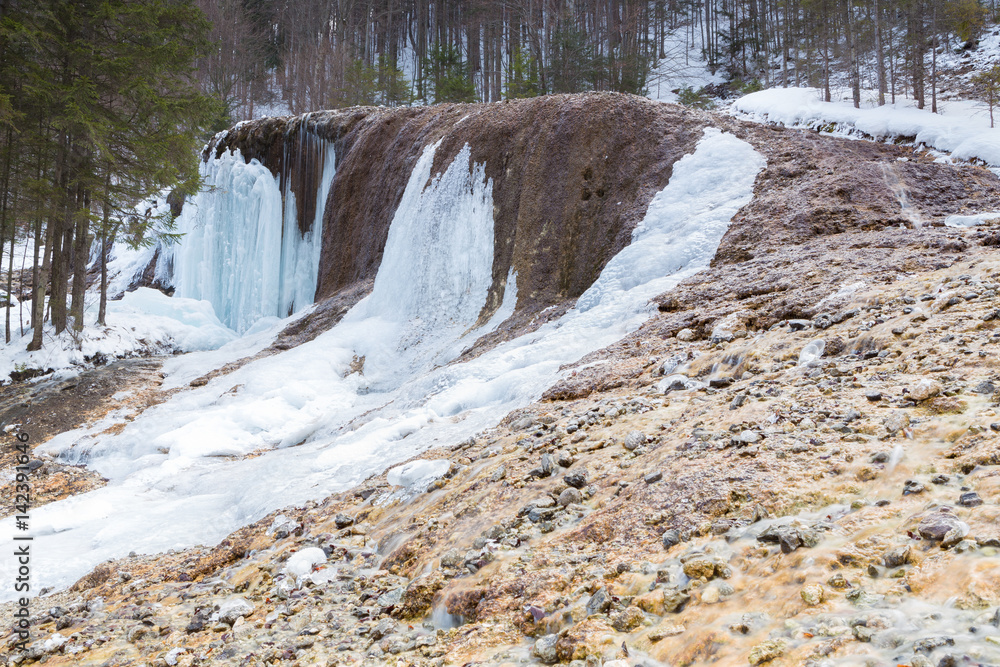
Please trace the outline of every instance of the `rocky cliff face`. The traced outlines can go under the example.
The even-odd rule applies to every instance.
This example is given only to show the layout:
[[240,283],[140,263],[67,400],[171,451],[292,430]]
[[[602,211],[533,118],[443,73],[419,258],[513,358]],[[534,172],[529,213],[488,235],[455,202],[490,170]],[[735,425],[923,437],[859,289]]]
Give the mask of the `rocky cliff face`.
[[[810,240],[830,237],[864,261],[886,255],[886,246],[928,245],[924,256],[954,249],[938,233],[901,235],[890,230],[900,227],[939,226],[947,215],[1000,208],[1000,188],[989,170],[916,158],[911,147],[834,139],[814,133],[765,127],[627,95],[589,94],[539,98],[484,105],[449,105],[405,109],[361,108],[242,123],[206,151],[207,156],[238,147],[246,159],[258,158],[290,185],[300,209],[298,221],[311,221],[322,158],[308,135],[336,142],[337,171],[325,211],[322,249],[316,299],[351,303],[368,293],[381,259],[390,224],[417,159],[426,146],[441,141],[431,174],[441,174],[465,145],[470,146],[472,163],[483,164],[493,187],[495,233],[492,286],[480,320],[485,321],[500,305],[510,269],[518,274],[517,314],[481,345],[521,330],[540,312],[551,306],[567,307],[592,284],[610,258],[625,246],[654,194],[668,183],[674,162],[691,151],[706,127],[718,127],[745,139],[767,158],[769,167],[759,176],[754,200],[735,217],[717,253],[709,289],[728,291],[721,274],[734,271],[742,290],[760,306],[775,310],[760,321],[807,314],[803,303],[774,303],[793,253],[810,252]],[[675,311],[684,289],[660,301],[665,310]],[[342,307],[322,310],[314,320],[344,312]],[[312,322],[312,330],[322,330],[323,322]]]
[[[325,214],[317,300],[321,300],[372,281],[378,268],[392,218],[417,159],[426,146],[441,141],[431,173],[440,174],[466,144],[470,146],[472,163],[485,165],[486,177],[492,181],[495,220],[493,282],[481,320],[489,317],[500,304],[510,269],[517,273],[519,314],[530,314],[577,297],[595,280],[608,260],[625,246],[653,195],[667,184],[674,162],[693,149],[709,119],[678,107],[666,106],[628,95],[554,96],[486,105],[447,105],[424,108],[351,110],[241,124],[211,148],[217,154],[238,147],[246,159],[257,158],[290,181],[297,202],[311,202],[319,169],[295,150],[306,131],[336,142],[337,170]],[[312,219],[309,211],[302,211],[298,220]]]

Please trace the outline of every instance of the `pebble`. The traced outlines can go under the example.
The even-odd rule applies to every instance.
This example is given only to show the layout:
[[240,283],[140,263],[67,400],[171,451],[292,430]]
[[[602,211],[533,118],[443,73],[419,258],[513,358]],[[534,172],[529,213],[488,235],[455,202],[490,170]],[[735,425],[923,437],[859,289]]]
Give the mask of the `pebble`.
[[716,604],[721,598],[721,593],[719,588],[714,586],[708,586],[703,589],[701,597],[701,602],[704,604]]
[[593,594],[585,605],[585,609],[588,615],[592,615],[605,613],[611,608],[611,600],[605,587],[601,587]]
[[627,608],[611,616],[611,624],[614,629],[619,632],[631,632],[642,624],[644,617],[642,611],[635,607],[627,607]]
[[239,617],[248,617],[254,612],[254,605],[244,598],[240,596],[232,596],[220,605],[219,614],[219,621],[229,625],[233,625]]
[[891,413],[883,420],[883,424],[892,436],[910,425],[910,419],[907,413],[900,410],[896,410]]
[[679,531],[675,529],[667,529],[662,536],[662,542],[665,549],[667,549],[681,542]]
[[663,593],[663,603],[665,612],[670,613],[679,613],[690,599],[690,595],[676,589],[665,589]]
[[586,471],[578,470],[564,475],[563,479],[565,483],[571,487],[578,489],[584,488],[588,482]]
[[677,332],[676,337],[679,340],[683,342],[688,342],[692,341],[697,337],[694,331],[688,328],[684,328]]
[[996,389],[994,384],[990,381],[983,381],[976,385],[976,386],[973,390],[974,393],[983,394],[991,394],[995,393]]
[[[944,541],[947,536],[951,533],[957,531],[962,533],[959,538],[964,537],[964,533],[965,527],[959,519],[949,512],[942,510],[933,513],[923,518],[919,523],[917,527],[918,533],[925,539],[936,541]],[[957,544],[958,539],[954,540]]]
[[911,550],[911,546],[905,545],[893,549],[883,554],[883,561],[886,567],[891,568],[899,567],[909,562]]
[[881,400],[883,396],[881,392],[873,390],[865,392],[866,399],[873,402],[877,402]]
[[627,450],[631,452],[647,441],[647,437],[642,431],[635,430],[628,433],[625,438],[623,446]]
[[570,487],[565,489],[560,493],[558,501],[561,507],[566,507],[572,504],[579,504],[582,500],[582,493],[576,488]]
[[750,665],[759,665],[771,661],[780,656],[784,653],[787,647],[787,642],[783,639],[770,639],[758,644],[751,649],[748,658]]
[[661,480],[663,476],[662,472],[657,471],[646,474],[644,477],[645,484],[652,484],[657,482]]
[[958,501],[958,504],[964,507],[974,507],[984,504],[982,498],[974,491],[962,493]]
[[800,596],[805,603],[810,606],[815,606],[821,604],[825,598],[825,590],[821,584],[815,583],[811,583],[805,585],[800,592]]
[[545,664],[554,664],[557,660],[557,652],[556,647],[559,637],[555,634],[548,634],[536,640],[533,649],[534,654]]
[[923,401],[940,394],[943,389],[941,384],[935,380],[923,379],[916,384],[910,391],[908,396],[913,400],[919,402]]

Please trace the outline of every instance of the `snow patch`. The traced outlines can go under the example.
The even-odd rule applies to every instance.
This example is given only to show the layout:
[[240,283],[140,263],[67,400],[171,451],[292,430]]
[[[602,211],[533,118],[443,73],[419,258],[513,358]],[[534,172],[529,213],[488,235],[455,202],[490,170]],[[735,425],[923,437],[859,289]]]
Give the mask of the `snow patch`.
[[387,480],[390,485],[411,488],[426,484],[446,474],[450,468],[450,461],[445,459],[437,460],[430,460],[418,459],[391,469],[387,473]]
[[736,115],[755,121],[816,129],[838,134],[859,134],[881,140],[905,138],[949,154],[952,158],[971,161],[978,160],[995,167],[1000,166],[1000,129],[990,129],[988,119],[968,104],[952,103],[953,112],[937,114],[899,104],[856,109],[850,103],[821,101],[822,91],[814,88],[774,88],[749,94],[735,101],[732,108]]

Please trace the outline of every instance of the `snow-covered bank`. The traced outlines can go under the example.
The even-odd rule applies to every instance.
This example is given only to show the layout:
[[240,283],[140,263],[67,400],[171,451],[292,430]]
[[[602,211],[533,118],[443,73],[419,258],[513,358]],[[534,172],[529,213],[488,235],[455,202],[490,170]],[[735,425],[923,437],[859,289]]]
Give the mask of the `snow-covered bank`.
[[[708,264],[735,213],[751,199],[754,181],[765,161],[748,143],[709,129],[694,153],[675,163],[670,183],[654,199],[628,247],[612,260],[572,311],[534,332],[503,344],[467,363],[444,365],[484,331],[470,331],[485,301],[493,258],[491,185],[464,151],[426,189],[435,148],[429,148],[416,166],[393,221],[373,292],[330,331],[294,349],[249,364],[202,387],[181,392],[108,438],[69,432],[44,447],[66,461],[85,463],[111,480],[108,487],[34,510],[36,583],[45,586],[66,586],[102,560],[134,551],[149,552],[217,541],[234,529],[280,507],[349,488],[371,474],[436,444],[455,442],[497,423],[507,413],[534,400],[560,377],[559,367],[621,338],[650,317],[649,300]],[[194,363],[206,371],[203,358],[176,359],[171,374],[189,373]],[[0,535],[12,536],[11,520],[0,523]],[[249,459],[241,455],[262,450],[266,453]]]
[[142,288],[125,295],[120,301],[108,301],[107,326],[97,327],[97,303],[89,303],[85,315],[87,326],[79,333],[66,331],[56,337],[47,326],[42,350],[26,352],[33,331],[26,329],[23,336],[16,336],[9,345],[0,347],[0,380],[7,380],[13,371],[26,368],[59,371],[85,366],[97,357],[107,359],[216,349],[237,338],[236,334],[217,318],[210,302],[192,299],[168,297],[157,290]]
[[732,110],[737,116],[750,120],[848,135],[859,135],[880,140],[906,139],[951,155],[954,159],[983,162],[992,167],[1000,167],[1000,129],[991,129],[986,111],[966,102],[949,102],[951,113],[937,114],[899,104],[856,109],[848,102],[822,102],[822,91],[812,88],[774,88],[746,95],[733,103]]

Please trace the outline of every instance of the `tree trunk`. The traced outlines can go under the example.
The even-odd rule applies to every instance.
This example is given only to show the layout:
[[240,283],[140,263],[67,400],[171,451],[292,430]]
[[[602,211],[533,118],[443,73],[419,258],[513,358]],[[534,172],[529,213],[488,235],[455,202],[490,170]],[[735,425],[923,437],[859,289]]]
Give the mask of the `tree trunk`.
[[77,207],[76,234],[75,244],[73,250],[73,277],[70,315],[73,319],[73,330],[80,332],[84,326],[84,319],[87,263],[89,251],[88,235],[89,231],[90,201],[89,191],[84,190],[82,194],[82,206]]
[[886,82],[885,71],[884,53],[882,41],[882,27],[881,12],[879,0],[874,0],[874,18],[875,42],[878,88],[878,102],[879,106],[885,105]]

